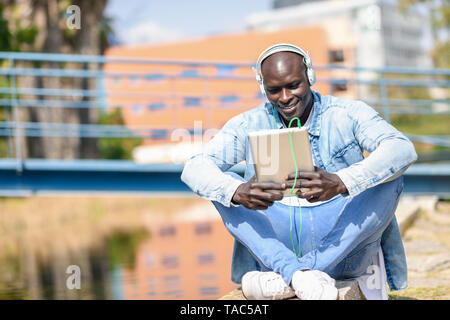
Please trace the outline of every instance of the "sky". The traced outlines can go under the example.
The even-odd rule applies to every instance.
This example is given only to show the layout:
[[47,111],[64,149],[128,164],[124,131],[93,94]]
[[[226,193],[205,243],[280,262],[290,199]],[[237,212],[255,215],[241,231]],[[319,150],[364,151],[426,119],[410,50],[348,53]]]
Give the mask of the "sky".
[[120,43],[130,45],[176,41],[182,39],[187,39],[203,37],[208,35],[242,31],[245,27],[245,19],[249,14],[269,10],[273,0],[146,0],[109,0],[106,10],[106,15],[114,19],[113,25],[116,36]]

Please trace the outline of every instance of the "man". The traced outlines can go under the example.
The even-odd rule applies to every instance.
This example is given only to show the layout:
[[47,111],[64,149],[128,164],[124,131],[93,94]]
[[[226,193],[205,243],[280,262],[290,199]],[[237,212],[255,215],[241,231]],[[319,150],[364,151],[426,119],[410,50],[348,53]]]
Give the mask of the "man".
[[[412,143],[401,133],[385,121],[370,107],[363,102],[322,95],[310,89],[316,80],[310,57],[301,49],[291,44],[278,44],[263,51],[256,64],[257,79],[268,101],[258,107],[233,117],[205,147],[203,151],[186,162],[181,178],[198,195],[211,200],[219,212],[226,227],[235,239],[232,268],[232,280],[242,284],[243,293],[249,299],[283,299],[296,296],[301,299],[337,299],[338,294],[334,279],[359,279],[367,274],[367,268],[376,260],[377,266],[386,267],[387,280],[391,290],[405,289],[406,285],[406,263],[402,242],[394,214],[403,185],[401,175],[417,157]],[[288,175],[284,181],[268,182],[256,182],[247,135],[251,131],[286,128],[293,117],[299,117],[302,126],[308,130],[315,172],[299,172],[295,186],[295,172]],[[246,159],[245,178],[226,170]],[[299,201],[293,204],[282,196],[282,190],[294,187]],[[367,158],[363,158],[363,149],[371,153]],[[294,239],[291,230],[301,230]],[[290,212],[293,208],[296,213],[292,219]],[[311,191],[300,192],[300,186]],[[290,245],[300,243],[296,249]]]

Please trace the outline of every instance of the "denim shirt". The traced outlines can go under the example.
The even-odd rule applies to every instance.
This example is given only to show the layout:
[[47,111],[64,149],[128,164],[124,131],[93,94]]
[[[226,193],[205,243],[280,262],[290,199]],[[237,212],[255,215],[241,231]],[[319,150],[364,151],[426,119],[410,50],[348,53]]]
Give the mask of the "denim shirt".
[[[324,170],[338,175],[349,191],[342,196],[352,197],[375,185],[398,178],[417,158],[413,145],[408,138],[380,117],[376,111],[362,101],[349,100],[331,96],[323,96],[313,90],[314,101],[312,117],[308,130],[314,165]],[[275,108],[267,101],[259,106],[231,118],[217,134],[204,147],[202,153],[193,156],[186,163],[180,179],[196,193],[206,199],[219,202],[228,207],[237,188],[242,182],[224,173],[233,166],[245,160],[246,164],[244,179],[248,181],[255,173],[247,136],[248,132],[286,127]],[[392,291],[406,288],[407,271],[405,253],[395,217],[383,234],[381,242],[385,261],[388,285]],[[262,269],[245,246],[235,240],[232,267],[232,281],[239,283],[244,272]],[[363,149],[371,153],[368,157],[363,158]]]

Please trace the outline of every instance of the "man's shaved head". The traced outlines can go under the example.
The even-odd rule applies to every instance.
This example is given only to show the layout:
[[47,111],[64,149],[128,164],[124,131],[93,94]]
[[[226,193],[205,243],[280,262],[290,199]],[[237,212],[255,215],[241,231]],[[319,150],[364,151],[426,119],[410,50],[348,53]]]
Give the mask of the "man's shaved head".
[[299,72],[306,72],[306,67],[304,64],[302,56],[296,53],[287,51],[285,52],[278,52],[266,58],[262,63],[261,68],[261,72],[264,79],[266,73],[270,73],[270,75],[274,75],[283,76],[287,74],[291,70],[299,70]]

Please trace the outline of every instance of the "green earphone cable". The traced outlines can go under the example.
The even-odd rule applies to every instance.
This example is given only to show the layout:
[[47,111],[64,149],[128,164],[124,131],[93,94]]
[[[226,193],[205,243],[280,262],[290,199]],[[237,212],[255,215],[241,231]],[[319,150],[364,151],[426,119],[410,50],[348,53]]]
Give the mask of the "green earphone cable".
[[[298,235],[298,253],[295,249],[292,233],[293,225],[292,216],[293,218],[292,212],[291,197],[290,200],[290,206],[289,204],[290,210],[290,238],[292,246],[293,252],[297,257],[301,257],[301,244],[302,222],[302,212],[301,207],[299,204],[300,223]],[[295,172],[296,172],[294,181],[294,185],[292,187],[291,192],[290,190],[291,195],[295,195],[298,199],[299,197],[294,191],[297,182],[298,172],[298,168],[295,156],[291,132],[289,132],[289,135],[291,151],[295,167]],[[301,128],[301,123],[299,117],[293,117],[289,123],[288,128],[292,128],[291,127],[293,120],[297,120],[298,128]],[[276,130],[276,123],[274,106],[272,105],[273,116],[274,122],[274,127]],[[294,210],[294,217],[295,215],[295,208]]]

